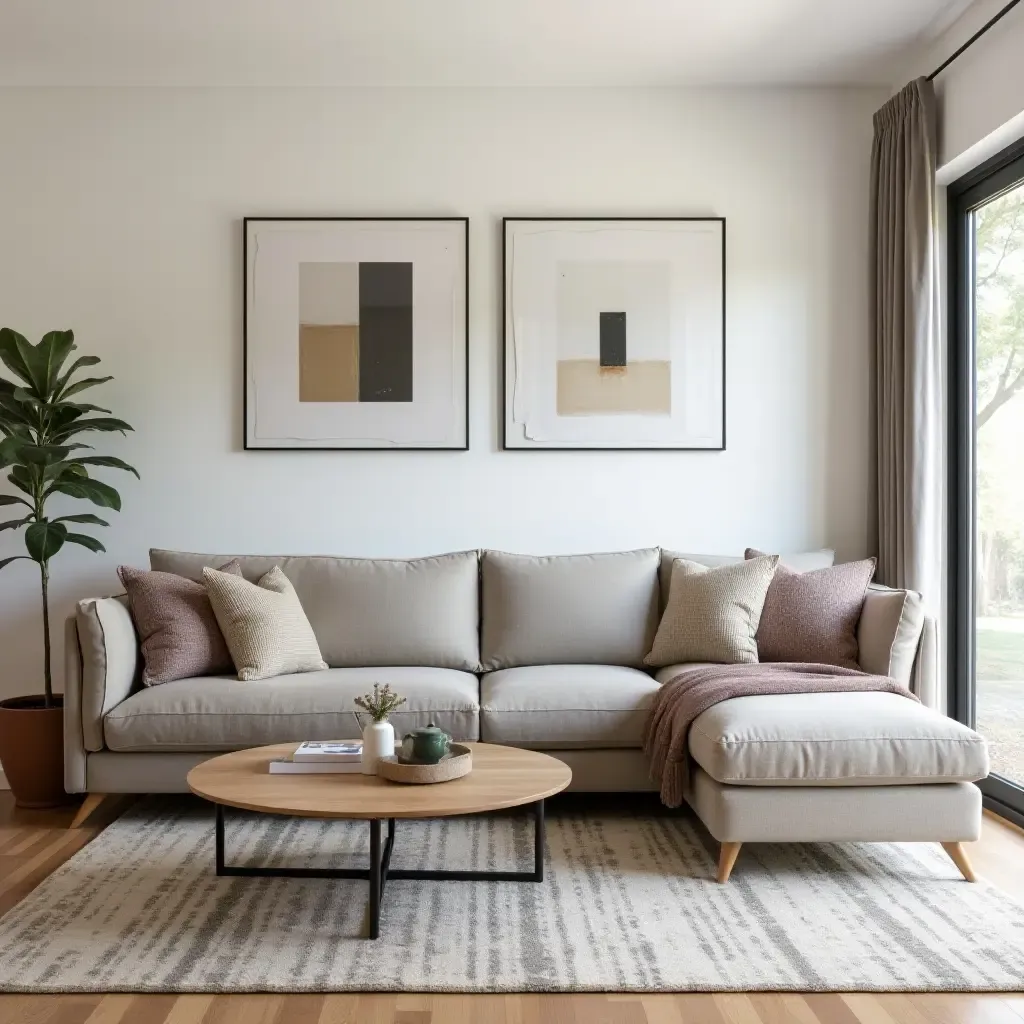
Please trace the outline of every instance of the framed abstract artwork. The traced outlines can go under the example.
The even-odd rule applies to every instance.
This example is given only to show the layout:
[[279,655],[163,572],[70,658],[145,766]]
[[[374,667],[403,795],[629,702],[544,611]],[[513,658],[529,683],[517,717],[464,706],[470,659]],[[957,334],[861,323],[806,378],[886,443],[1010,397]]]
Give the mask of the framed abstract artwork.
[[273,218],[244,219],[245,298],[244,303],[244,448],[282,449],[464,450],[468,448],[468,220],[464,218]]
[[504,291],[504,448],[537,450],[638,449],[725,450],[725,218],[505,218],[503,231]]

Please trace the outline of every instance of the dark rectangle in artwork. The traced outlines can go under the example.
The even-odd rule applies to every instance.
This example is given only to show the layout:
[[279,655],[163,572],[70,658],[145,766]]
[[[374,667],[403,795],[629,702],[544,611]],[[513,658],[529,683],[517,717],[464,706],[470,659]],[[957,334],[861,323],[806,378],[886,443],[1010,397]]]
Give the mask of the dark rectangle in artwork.
[[411,402],[413,398],[413,328],[412,263],[392,263],[360,262],[359,270],[359,402]]
[[623,367],[627,365],[626,344],[626,312],[601,312],[599,316],[600,334],[600,367]]

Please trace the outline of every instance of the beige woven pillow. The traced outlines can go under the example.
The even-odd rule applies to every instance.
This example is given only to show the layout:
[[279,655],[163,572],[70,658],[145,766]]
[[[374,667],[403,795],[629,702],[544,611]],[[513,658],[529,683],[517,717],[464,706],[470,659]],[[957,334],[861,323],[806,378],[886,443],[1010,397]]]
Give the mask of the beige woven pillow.
[[713,569],[682,559],[674,559],[668,603],[657,632],[651,652],[644,660],[649,667],[660,667],[688,662],[755,663],[759,660],[755,638],[765,597],[774,575],[779,556],[769,556]]
[[240,680],[256,680],[284,674],[326,669],[315,635],[292,584],[276,565],[255,584],[210,568],[202,570],[210,600]]

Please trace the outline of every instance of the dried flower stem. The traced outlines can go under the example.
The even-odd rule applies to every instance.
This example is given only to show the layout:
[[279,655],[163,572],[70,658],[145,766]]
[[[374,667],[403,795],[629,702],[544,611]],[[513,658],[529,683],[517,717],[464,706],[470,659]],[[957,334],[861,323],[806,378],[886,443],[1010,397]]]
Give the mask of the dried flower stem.
[[392,691],[388,683],[381,687],[379,683],[375,683],[371,693],[355,698],[354,703],[365,711],[370,714],[375,723],[386,721],[390,713],[402,705],[406,703],[406,698]]

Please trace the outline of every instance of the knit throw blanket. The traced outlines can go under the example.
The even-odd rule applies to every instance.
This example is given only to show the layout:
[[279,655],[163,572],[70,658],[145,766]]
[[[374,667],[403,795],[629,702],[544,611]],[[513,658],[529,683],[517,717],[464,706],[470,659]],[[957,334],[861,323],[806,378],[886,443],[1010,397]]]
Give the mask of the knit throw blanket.
[[698,716],[717,703],[742,696],[829,692],[873,691],[894,693],[916,701],[917,697],[895,679],[831,665],[796,663],[761,663],[737,665],[719,665],[685,670],[662,686],[656,695],[645,727],[643,747],[651,762],[651,777],[658,782],[663,804],[678,808],[689,793],[690,775],[688,737],[691,725]]

